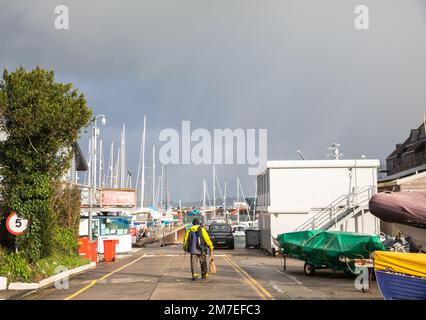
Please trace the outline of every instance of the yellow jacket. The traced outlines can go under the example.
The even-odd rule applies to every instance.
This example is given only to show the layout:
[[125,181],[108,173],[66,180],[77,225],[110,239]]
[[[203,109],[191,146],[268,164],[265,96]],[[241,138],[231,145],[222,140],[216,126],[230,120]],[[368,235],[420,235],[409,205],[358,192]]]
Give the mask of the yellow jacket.
[[[198,231],[199,225],[194,225],[192,226],[186,230],[186,233],[184,239],[183,246],[183,250],[186,251],[188,242],[189,234],[191,231],[196,232]],[[202,228],[201,232],[202,234],[202,236],[206,244],[210,249],[211,250],[213,250],[213,244],[205,228]]]

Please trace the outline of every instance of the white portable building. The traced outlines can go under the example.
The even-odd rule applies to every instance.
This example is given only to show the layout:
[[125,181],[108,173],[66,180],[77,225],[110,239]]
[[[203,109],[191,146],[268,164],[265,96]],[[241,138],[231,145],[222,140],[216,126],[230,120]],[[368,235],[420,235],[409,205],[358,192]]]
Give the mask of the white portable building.
[[370,234],[377,234],[379,230],[378,220],[368,210],[368,201],[377,190],[377,170],[380,164],[379,160],[307,160],[285,161],[267,161],[266,168],[257,175],[257,198],[256,209],[259,219],[259,228],[261,232],[261,247],[272,253],[276,250],[271,238],[281,233],[312,229],[339,230]]

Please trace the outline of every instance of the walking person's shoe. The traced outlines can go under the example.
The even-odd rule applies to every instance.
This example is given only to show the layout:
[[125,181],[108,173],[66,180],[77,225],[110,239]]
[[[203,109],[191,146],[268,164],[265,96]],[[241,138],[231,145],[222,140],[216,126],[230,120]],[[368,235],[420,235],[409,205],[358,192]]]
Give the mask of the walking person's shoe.
[[193,274],[192,276],[192,280],[195,281],[198,279],[198,274]]
[[208,273],[202,275],[202,279],[207,279],[208,275]]

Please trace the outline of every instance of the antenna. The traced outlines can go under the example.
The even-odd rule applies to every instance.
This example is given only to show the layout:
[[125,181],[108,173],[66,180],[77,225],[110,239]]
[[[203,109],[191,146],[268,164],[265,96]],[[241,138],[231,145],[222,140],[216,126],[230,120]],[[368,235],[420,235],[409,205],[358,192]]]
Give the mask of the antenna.
[[340,144],[338,143],[334,143],[330,146],[326,148],[330,151],[332,152],[328,154],[327,153],[327,157],[332,159],[339,160],[343,157],[343,153],[340,152]]

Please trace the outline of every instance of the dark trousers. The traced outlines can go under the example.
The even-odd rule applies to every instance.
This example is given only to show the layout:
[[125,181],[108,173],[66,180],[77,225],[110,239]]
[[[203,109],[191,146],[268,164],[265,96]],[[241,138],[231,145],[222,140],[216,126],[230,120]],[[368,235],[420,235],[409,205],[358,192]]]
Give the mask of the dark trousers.
[[201,274],[202,276],[206,276],[208,271],[207,266],[207,260],[205,252],[204,254],[191,254],[191,271],[193,276],[197,276],[200,274],[197,274],[197,268],[198,260],[201,266]]

